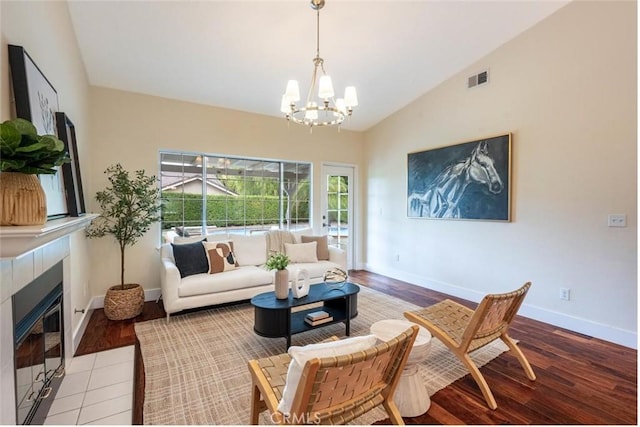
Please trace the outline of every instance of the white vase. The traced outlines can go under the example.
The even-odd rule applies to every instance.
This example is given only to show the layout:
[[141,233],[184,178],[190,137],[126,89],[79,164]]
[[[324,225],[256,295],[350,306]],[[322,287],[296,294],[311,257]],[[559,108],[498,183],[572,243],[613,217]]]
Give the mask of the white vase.
[[289,275],[288,270],[284,269],[285,270],[275,270],[275,277],[274,281],[275,285],[275,295],[277,299],[287,299],[289,294]]

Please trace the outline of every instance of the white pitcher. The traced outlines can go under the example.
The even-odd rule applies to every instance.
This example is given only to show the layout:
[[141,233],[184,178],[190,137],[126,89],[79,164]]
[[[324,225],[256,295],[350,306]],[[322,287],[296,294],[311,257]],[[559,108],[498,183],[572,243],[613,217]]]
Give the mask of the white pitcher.
[[310,288],[309,277],[309,273],[307,269],[302,268],[295,270],[293,275],[291,285],[292,291],[294,298],[301,298],[308,295]]

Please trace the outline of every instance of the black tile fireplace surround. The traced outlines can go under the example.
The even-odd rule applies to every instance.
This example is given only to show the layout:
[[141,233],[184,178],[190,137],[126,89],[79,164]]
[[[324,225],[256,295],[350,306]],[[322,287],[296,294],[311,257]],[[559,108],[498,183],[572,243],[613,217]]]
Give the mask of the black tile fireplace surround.
[[12,297],[13,311],[16,399],[16,424],[43,424],[49,409],[64,375],[64,349],[62,300],[63,296],[63,262],[59,262],[23,288]]

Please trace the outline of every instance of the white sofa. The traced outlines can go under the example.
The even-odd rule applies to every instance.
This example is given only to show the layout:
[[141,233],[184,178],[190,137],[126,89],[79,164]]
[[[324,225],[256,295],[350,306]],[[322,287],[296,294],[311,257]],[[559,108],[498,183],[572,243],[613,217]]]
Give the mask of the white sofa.
[[[164,243],[160,249],[162,269],[161,274],[161,284],[162,298],[168,321],[170,314],[187,309],[232,302],[247,300],[258,294],[274,290],[274,271],[268,271],[265,267],[269,252],[274,250],[274,239],[267,236],[268,233],[283,233],[279,231],[247,236],[207,236],[207,241],[231,241],[237,267],[231,270],[213,274],[201,273],[182,277],[175,262],[172,243]],[[288,267],[291,281],[296,269],[303,268],[308,271],[311,284],[322,282],[325,272],[334,268],[346,269],[346,252],[338,248],[328,247],[329,259],[314,262],[290,263]],[[290,233],[294,243],[301,243],[302,236],[313,236],[312,230],[308,229]],[[202,237],[185,239],[175,238],[173,244],[200,242]],[[275,243],[279,252],[285,252],[284,243],[279,242]],[[269,244],[270,251],[266,250]]]

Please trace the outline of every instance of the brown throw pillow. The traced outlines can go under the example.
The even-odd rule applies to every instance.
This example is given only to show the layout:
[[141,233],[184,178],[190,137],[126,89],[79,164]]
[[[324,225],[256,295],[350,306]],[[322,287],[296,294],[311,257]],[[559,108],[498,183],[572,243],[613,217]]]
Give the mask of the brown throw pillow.
[[301,243],[317,242],[317,256],[318,260],[329,260],[329,253],[327,235],[321,236],[307,236],[303,235],[301,238]]
[[236,265],[235,257],[233,253],[233,242],[203,242],[207,256],[209,267],[209,274],[218,273],[235,269]]

